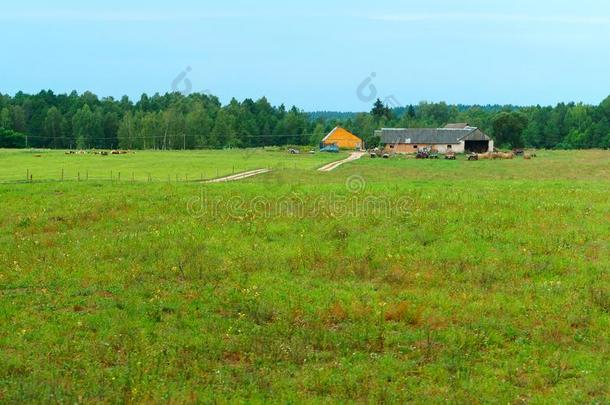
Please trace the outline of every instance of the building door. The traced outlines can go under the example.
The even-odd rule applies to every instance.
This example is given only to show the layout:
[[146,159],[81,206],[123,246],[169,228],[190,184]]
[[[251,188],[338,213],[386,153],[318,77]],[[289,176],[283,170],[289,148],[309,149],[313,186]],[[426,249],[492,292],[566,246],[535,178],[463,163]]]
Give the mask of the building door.
[[465,141],[465,151],[468,152],[481,153],[485,153],[489,151],[489,141]]

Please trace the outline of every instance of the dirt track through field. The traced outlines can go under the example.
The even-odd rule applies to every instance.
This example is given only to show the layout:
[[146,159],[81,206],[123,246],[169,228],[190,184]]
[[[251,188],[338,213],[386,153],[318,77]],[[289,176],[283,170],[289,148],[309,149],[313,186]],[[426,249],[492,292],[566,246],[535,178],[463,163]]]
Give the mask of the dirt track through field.
[[348,158],[328,164],[318,169],[318,171],[325,172],[329,172],[335,169],[345,163],[347,163],[356,160],[360,158],[366,154],[365,152],[353,152]]
[[262,174],[267,173],[271,171],[270,169],[259,169],[240,173],[215,179],[204,181],[204,183],[216,183],[236,181],[251,177]]

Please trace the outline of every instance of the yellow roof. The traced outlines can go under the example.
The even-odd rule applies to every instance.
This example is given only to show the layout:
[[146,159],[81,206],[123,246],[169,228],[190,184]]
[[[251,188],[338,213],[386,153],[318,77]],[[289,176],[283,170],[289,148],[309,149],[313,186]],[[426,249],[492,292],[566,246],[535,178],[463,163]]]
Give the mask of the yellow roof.
[[323,138],[322,142],[326,142],[326,141],[331,139],[346,140],[362,141],[360,138],[341,127],[336,127],[324,138]]

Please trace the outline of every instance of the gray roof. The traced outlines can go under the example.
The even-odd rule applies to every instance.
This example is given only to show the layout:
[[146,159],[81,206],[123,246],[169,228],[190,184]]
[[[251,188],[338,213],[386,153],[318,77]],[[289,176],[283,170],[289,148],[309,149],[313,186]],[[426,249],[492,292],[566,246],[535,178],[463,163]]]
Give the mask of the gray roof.
[[380,137],[382,144],[457,144],[464,140],[490,140],[490,138],[477,128],[468,126],[462,129],[452,128],[430,128],[408,129],[396,129],[384,128],[377,132]]

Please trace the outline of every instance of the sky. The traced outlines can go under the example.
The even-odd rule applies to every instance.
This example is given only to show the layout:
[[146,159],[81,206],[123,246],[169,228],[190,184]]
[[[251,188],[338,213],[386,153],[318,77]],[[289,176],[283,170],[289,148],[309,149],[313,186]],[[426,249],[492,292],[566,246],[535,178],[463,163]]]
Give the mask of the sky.
[[597,104],[610,94],[610,3],[606,0],[555,1],[491,0],[420,0],[332,1],[310,0],[306,2],[225,0],[129,1],[108,0],[4,1],[0,5],[0,94],[35,93],[46,88],[58,93],[91,91],[101,96],[128,96],[136,101],[142,93],[177,91],[207,92],[219,96],[221,100],[267,97],[274,104],[295,105],[304,110],[366,111],[377,96],[392,106],[415,104],[422,101],[475,104],[551,105],[564,100]]

